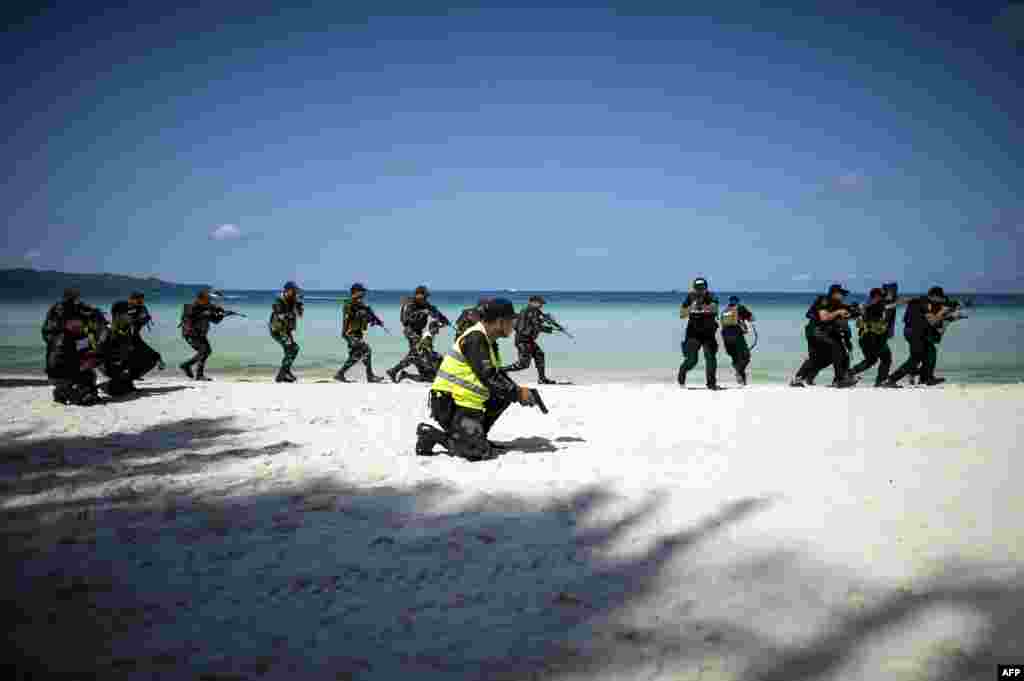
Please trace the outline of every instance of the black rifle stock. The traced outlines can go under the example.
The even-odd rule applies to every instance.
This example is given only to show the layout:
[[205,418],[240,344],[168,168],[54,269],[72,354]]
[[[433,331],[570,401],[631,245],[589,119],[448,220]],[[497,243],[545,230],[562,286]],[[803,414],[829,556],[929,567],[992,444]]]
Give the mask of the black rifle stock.
[[538,390],[534,388],[529,389],[532,401],[536,407],[540,410],[542,414],[548,415],[549,411],[540,394]]

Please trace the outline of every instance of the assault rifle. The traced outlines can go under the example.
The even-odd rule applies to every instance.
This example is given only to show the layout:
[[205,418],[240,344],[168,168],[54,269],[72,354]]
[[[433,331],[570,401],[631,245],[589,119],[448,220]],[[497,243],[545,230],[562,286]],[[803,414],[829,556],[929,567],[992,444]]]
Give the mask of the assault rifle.
[[226,317],[236,316],[248,319],[248,315],[232,310],[227,310],[223,308],[215,308],[219,310],[223,317],[228,318]]
[[571,339],[575,340],[574,336],[561,324],[556,319],[550,315],[542,312],[541,314],[543,321],[555,328],[558,331]]

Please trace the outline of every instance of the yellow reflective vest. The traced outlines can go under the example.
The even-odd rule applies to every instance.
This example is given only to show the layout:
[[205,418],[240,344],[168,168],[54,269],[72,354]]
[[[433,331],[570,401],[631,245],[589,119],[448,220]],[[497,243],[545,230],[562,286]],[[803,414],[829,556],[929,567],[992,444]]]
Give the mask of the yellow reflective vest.
[[[478,332],[487,335],[482,323],[477,323],[456,339],[452,349],[444,358],[437,372],[436,378],[432,385],[432,390],[450,393],[457,406],[484,412],[486,403],[490,396],[490,391],[478,378],[462,353],[461,346],[462,340],[470,334]],[[488,338],[491,363],[496,367],[500,367],[500,355]]]

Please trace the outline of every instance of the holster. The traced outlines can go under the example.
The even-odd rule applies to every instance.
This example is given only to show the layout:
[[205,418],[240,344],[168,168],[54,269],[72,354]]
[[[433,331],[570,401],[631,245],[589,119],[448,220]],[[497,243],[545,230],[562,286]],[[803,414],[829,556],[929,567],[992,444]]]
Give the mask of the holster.
[[455,415],[456,406],[453,398],[450,393],[432,390],[430,393],[430,409],[432,418],[447,432],[450,428]]

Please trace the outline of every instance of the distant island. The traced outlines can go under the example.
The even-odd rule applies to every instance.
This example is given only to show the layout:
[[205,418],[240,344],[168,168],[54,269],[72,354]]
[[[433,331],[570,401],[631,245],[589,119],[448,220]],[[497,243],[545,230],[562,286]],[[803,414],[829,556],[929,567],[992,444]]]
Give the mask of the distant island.
[[66,288],[79,288],[84,298],[114,298],[126,296],[133,291],[141,291],[149,296],[168,295],[191,295],[205,285],[191,285],[167,282],[155,277],[142,278],[116,274],[102,274],[70,273],[17,268],[0,270],[0,298],[7,299],[17,298],[26,299],[58,299]]

